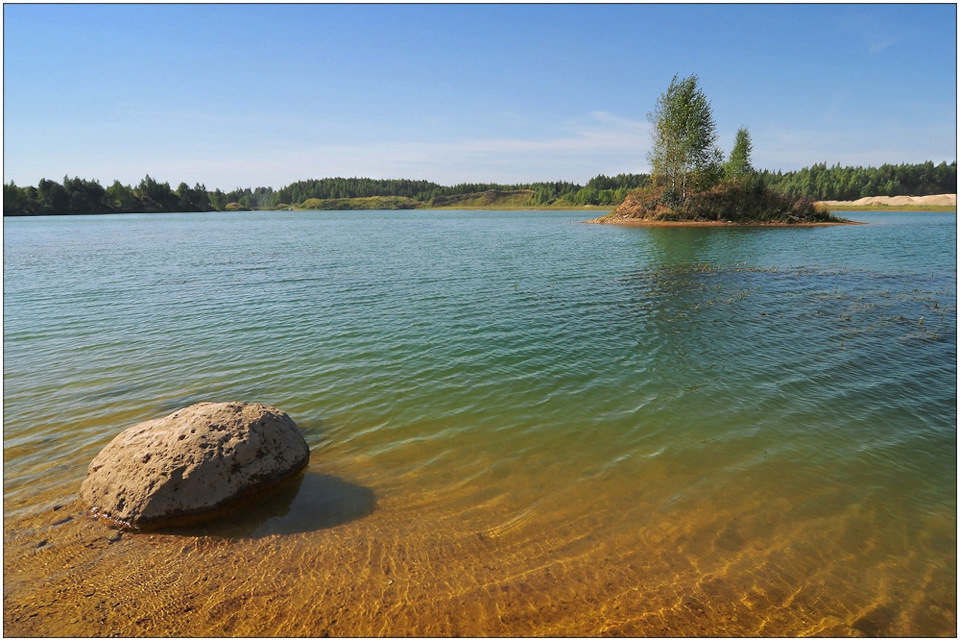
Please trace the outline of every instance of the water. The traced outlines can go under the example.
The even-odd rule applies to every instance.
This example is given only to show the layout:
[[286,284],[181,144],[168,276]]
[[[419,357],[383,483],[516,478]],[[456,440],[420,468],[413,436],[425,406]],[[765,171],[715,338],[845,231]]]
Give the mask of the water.
[[[578,224],[584,212],[424,212],[412,211],[139,215],[4,219],[4,632],[15,635],[501,635],[853,635],[956,635],[956,216],[951,213],[854,213],[869,225],[807,228],[629,228]],[[85,515],[76,495],[89,461],[116,433],[133,424],[206,399],[257,401],[279,406],[298,422],[313,451],[309,471],[266,506],[205,529],[119,536]]]

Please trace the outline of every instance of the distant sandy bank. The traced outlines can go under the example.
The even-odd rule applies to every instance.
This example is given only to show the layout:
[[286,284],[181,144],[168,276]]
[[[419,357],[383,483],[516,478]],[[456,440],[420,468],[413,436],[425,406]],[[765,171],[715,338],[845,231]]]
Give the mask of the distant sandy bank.
[[917,196],[897,196],[893,197],[883,196],[864,197],[853,201],[821,201],[817,203],[832,208],[858,207],[881,207],[885,208],[898,207],[908,207],[913,208],[934,207],[938,208],[949,207],[957,207],[957,194],[941,194],[939,195]]

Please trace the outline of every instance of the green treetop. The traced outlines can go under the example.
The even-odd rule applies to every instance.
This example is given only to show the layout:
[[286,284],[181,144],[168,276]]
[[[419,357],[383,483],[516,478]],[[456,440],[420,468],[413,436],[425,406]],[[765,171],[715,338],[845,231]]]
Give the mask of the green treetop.
[[741,127],[737,133],[735,143],[730,155],[728,162],[724,164],[724,174],[726,179],[737,179],[753,173],[754,171],[751,165],[750,154],[752,151],[752,144],[749,133],[746,127]]

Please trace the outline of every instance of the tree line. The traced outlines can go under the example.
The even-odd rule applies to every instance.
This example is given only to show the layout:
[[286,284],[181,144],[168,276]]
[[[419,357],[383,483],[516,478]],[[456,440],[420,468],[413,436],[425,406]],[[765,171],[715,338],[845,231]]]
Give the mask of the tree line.
[[492,190],[501,191],[529,190],[534,192],[531,204],[538,205],[568,204],[573,205],[602,205],[619,203],[628,191],[643,185],[650,178],[644,174],[622,174],[612,177],[602,175],[592,178],[585,186],[565,181],[510,184],[488,183],[461,183],[450,187],[427,181],[416,181],[403,179],[393,180],[362,178],[327,178],[298,181],[280,189],[272,195],[272,200],[261,201],[258,205],[265,209],[302,203],[309,199],[331,199],[385,197],[399,197],[410,198],[429,206],[434,199],[483,192]]
[[838,163],[830,168],[823,162],[794,172],[762,172],[766,183],[773,189],[792,197],[805,197],[817,200],[856,200],[863,197],[908,195],[919,196],[956,192],[957,180],[957,162],[948,163],[942,162],[935,166],[932,161],[917,164],[885,164],[879,167],[841,167]]
[[649,177],[644,174],[621,174],[613,177],[600,175],[590,180],[586,186],[564,181],[521,184],[471,183],[443,186],[433,182],[402,179],[332,178],[302,180],[276,190],[271,187],[239,188],[226,193],[218,189],[209,192],[202,183],[190,187],[182,181],[174,191],[168,182],[159,182],[148,175],[135,186],[124,185],[116,180],[106,189],[97,181],[66,176],[61,183],[43,178],[36,186],[19,187],[13,181],[4,185],[4,215],[92,214],[138,212],[144,213],[285,209],[312,199],[336,199],[382,197],[409,197],[428,207],[434,198],[496,190],[503,191],[530,190],[532,205],[615,205],[622,201],[629,191],[645,184]]
[[[565,181],[518,184],[472,183],[444,186],[428,181],[371,179],[367,178],[325,178],[299,181],[276,190],[271,187],[239,188],[226,192],[217,189],[210,191],[200,183],[191,187],[182,181],[175,190],[166,182],[159,182],[148,175],[135,186],[125,185],[116,180],[105,189],[98,181],[65,177],[61,183],[43,178],[36,186],[21,187],[12,182],[3,185],[3,215],[93,214],[137,212],[186,212],[289,208],[310,199],[355,198],[378,196],[399,196],[413,199],[428,207],[434,198],[493,190],[508,191],[524,189],[532,191],[530,205],[581,206],[617,206],[632,191],[650,184],[651,178],[646,174],[621,174],[611,177],[599,174],[584,185]],[[824,162],[793,172],[759,172],[772,190],[791,196],[801,196],[818,200],[852,200],[865,196],[888,195],[922,195],[956,192],[956,163],[883,165],[878,168],[827,166]],[[750,136],[742,129],[729,162],[716,166],[717,158],[711,157],[707,166],[730,175],[749,170]]]

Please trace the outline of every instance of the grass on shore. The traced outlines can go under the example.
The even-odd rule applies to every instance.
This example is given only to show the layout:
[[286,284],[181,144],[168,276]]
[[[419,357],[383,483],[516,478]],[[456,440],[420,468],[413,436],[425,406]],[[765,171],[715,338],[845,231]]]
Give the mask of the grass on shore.
[[320,199],[311,197],[293,208],[295,209],[304,210],[392,210],[421,208],[424,204],[411,198],[395,196],[377,196],[373,197]]
[[612,210],[615,205],[583,205],[573,204],[563,199],[558,200],[549,204],[543,204],[534,202],[535,191],[523,189],[510,191],[492,190],[460,195],[436,197],[426,204],[425,209],[459,209],[482,210],[594,210],[601,209]]
[[437,197],[426,203],[408,197],[386,196],[352,198],[308,199],[302,203],[293,205],[282,205],[277,208],[299,210],[374,210],[431,209],[452,210],[456,209],[479,210],[583,210],[592,211],[613,209],[614,205],[576,205],[563,200],[549,204],[540,204],[532,202],[533,190],[502,191],[496,190],[489,191],[450,196]]
[[478,208],[493,209],[515,209],[525,207],[529,205],[534,192],[530,190],[516,190],[510,191],[488,190],[483,192],[446,196],[439,196],[434,198],[428,203],[428,207],[434,209],[461,209],[465,208],[472,209]]

